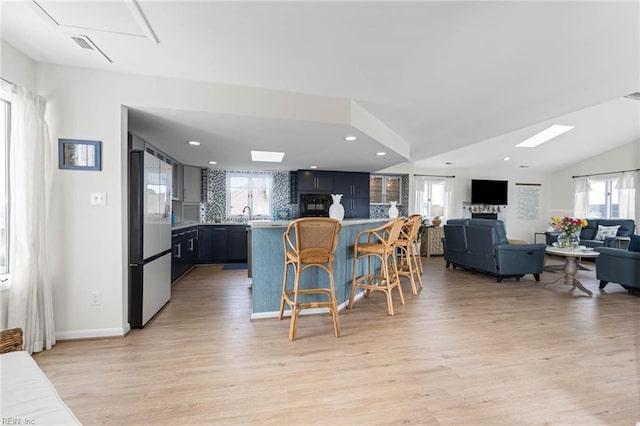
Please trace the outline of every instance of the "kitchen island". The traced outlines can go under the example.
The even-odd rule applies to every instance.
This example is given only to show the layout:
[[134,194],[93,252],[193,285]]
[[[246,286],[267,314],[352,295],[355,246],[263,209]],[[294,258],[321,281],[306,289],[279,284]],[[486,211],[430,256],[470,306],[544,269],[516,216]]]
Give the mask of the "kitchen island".
[[[250,221],[252,236],[252,245],[250,249],[252,253],[252,319],[277,317],[280,307],[284,269],[284,251],[282,237],[290,221]],[[334,267],[334,278],[336,289],[336,295],[340,310],[346,305],[350,296],[353,267],[353,249],[355,236],[362,230],[380,226],[389,221],[384,217],[377,219],[348,219],[341,222],[342,227],[338,236],[338,243],[335,254]],[[328,278],[326,273],[318,268],[312,268],[304,273],[301,277],[301,285],[313,285],[318,282],[324,286],[328,285]],[[364,265],[359,265],[363,270],[358,273],[364,272]],[[290,280],[294,279],[290,272]]]

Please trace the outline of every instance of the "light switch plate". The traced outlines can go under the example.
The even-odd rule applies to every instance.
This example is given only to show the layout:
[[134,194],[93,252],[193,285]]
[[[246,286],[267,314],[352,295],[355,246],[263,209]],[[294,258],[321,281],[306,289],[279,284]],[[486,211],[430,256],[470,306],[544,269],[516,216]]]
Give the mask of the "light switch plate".
[[105,192],[92,192],[91,195],[91,205],[100,206],[106,206],[107,204],[107,193]]

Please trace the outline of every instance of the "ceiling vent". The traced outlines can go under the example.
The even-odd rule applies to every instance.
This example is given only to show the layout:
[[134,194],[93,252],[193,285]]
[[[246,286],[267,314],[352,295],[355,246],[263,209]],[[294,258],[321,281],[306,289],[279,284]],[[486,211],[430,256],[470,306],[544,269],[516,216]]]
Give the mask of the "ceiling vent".
[[640,101],[640,92],[637,92],[630,94],[624,97],[626,98],[638,101]]
[[112,61],[87,35],[70,35],[71,39],[82,48],[88,50],[93,50],[99,53],[110,63],[112,63]]
[[88,39],[88,36],[87,38],[80,36],[71,36],[72,40],[74,40],[81,48],[85,49],[94,50],[94,49]]

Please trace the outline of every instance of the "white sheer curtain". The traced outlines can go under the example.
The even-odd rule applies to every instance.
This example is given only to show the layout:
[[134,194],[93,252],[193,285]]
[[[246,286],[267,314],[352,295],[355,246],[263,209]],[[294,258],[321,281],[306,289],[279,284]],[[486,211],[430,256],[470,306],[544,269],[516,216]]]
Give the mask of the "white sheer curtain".
[[[452,212],[454,178],[433,176],[420,176],[414,175],[416,212],[423,215],[427,214],[424,208],[425,204],[429,204],[430,211],[429,216],[442,216],[444,220],[451,218]],[[428,194],[427,186],[430,186],[432,193]],[[430,201],[428,198],[429,196],[433,197]]]
[[51,177],[50,144],[47,126],[44,117],[46,103],[44,99],[26,89],[14,85],[11,102],[10,174],[10,280],[8,316],[9,328],[22,327],[24,334],[24,350],[31,353],[49,349],[55,344],[55,334],[53,318],[52,290],[47,258],[47,222]]
[[453,202],[454,182],[454,178],[446,177],[444,186],[445,192],[444,213],[445,221],[454,217],[452,215],[453,211]]
[[427,195],[425,192],[425,185],[427,182],[427,178],[424,176],[414,176],[415,190],[415,207],[416,211],[415,214],[423,214],[423,208]]
[[628,171],[622,173],[615,185],[615,189],[619,189],[619,217],[627,219],[637,219],[635,216],[635,196],[636,192],[640,187],[640,172],[636,171]]
[[589,211],[589,193],[591,190],[591,185],[588,177],[580,177],[576,179],[575,185],[574,204],[574,217],[581,218],[587,218]]

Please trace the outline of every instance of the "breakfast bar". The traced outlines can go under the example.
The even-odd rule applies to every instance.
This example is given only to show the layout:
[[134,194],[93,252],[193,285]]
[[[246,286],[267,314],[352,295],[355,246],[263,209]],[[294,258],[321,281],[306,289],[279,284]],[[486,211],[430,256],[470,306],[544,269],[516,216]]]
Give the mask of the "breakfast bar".
[[[290,221],[250,221],[252,236],[251,252],[252,258],[252,319],[277,317],[280,305],[284,272],[284,251],[282,237]],[[354,239],[359,232],[365,229],[374,228],[387,222],[386,217],[377,219],[346,219],[341,222],[342,227],[338,236],[338,244],[335,252],[334,269],[334,277],[339,308],[345,307],[350,295],[353,270],[353,253]],[[301,284],[312,286],[317,282],[326,285],[327,275],[311,270],[302,275]]]

